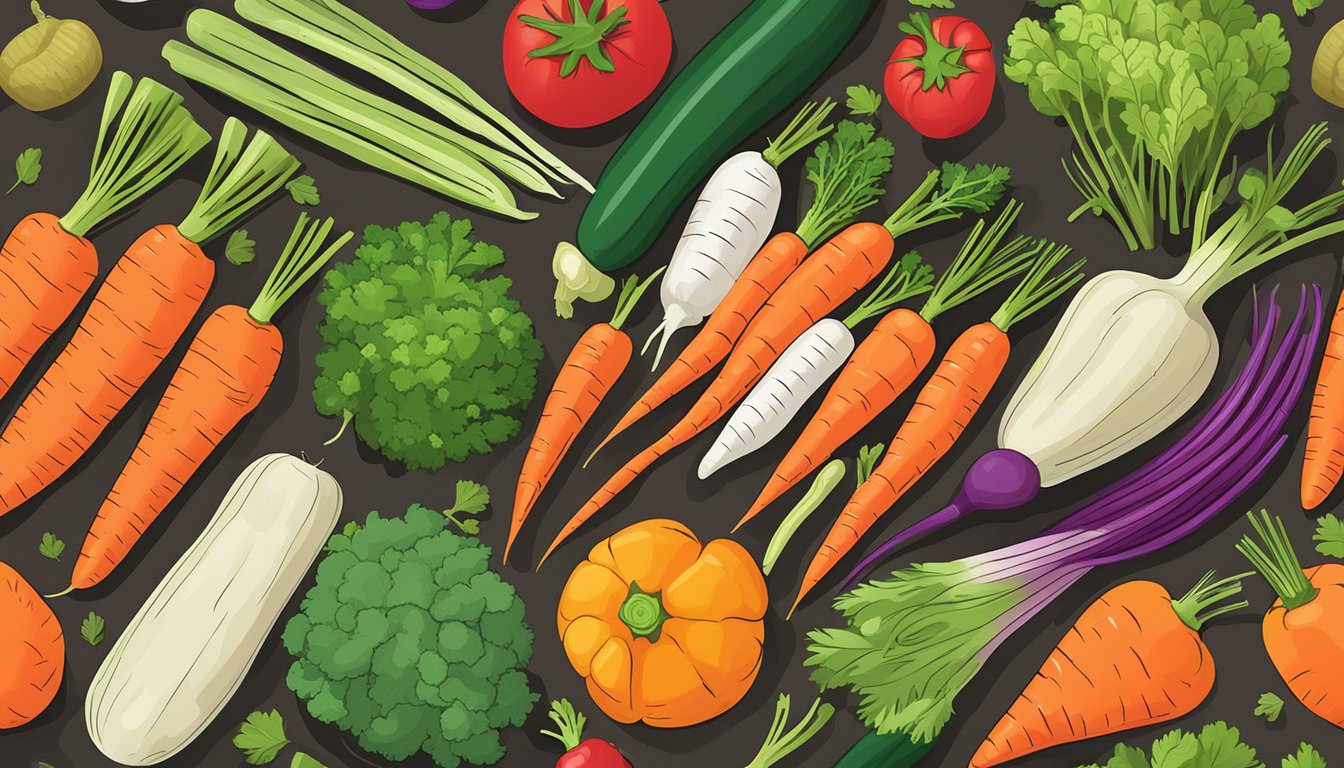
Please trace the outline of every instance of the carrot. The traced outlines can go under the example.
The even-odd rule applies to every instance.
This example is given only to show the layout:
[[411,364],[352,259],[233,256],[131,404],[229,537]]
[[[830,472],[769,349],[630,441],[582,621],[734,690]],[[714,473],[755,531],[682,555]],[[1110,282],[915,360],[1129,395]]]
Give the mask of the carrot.
[[1339,632],[1344,623],[1344,564],[1331,563],[1303,569],[1281,520],[1262,510],[1259,519],[1252,512],[1248,517],[1262,544],[1245,535],[1236,547],[1279,596],[1262,620],[1262,635],[1266,650],[1274,666],[1293,694],[1308,710],[1338,727],[1344,727],[1344,633]]
[[1217,603],[1240,593],[1242,574],[1214,582],[1211,570],[1182,598],[1176,600],[1159,584],[1137,579],[1114,587],[1094,602],[1068,631],[1021,694],[992,729],[970,761],[970,768],[990,768],[1048,748],[1172,720],[1191,712],[1209,696],[1215,681],[1215,667],[1209,650],[1198,633],[1205,624],[1217,616],[1246,607],[1246,601],[1215,607]]
[[258,132],[244,154],[242,150],[247,128],[231,117],[222,133],[214,168],[192,210],[179,226],[165,225],[153,228],[136,241],[115,264],[65,348],[22,403],[0,436],[0,515],[4,515],[55,481],[86,451],[154,371],[183,334],[200,307],[213,281],[214,265],[199,248],[281,187],[300,164],[268,135]]
[[831,457],[843,445],[894,402],[931,362],[937,340],[931,323],[943,313],[980,295],[1022,270],[1037,255],[1029,238],[1018,237],[1002,248],[998,247],[1020,213],[1021,205],[1011,200],[992,224],[978,221],[947,271],[939,279],[922,309],[917,312],[903,308],[887,313],[854,352],[796,442],[777,467],[756,501],[735,526],[735,531]]
[[1342,294],[1335,313],[1316,382],[1310,414],[1300,489],[1302,506],[1308,510],[1315,509],[1333,492],[1344,472],[1344,294]]
[[707,373],[726,358],[753,318],[770,297],[803,262],[810,250],[806,242],[794,233],[779,233],[770,239],[756,255],[694,338],[683,350],[660,377],[625,414],[594,451],[593,456],[615,437]]
[[[1050,274],[1071,249],[1042,241],[1032,252],[1037,261],[991,319],[968,329],[955,340],[918,396],[908,416],[889,445],[882,462],[852,496],[808,566],[792,611],[912,485],[924,476],[933,465],[947,453],[966,428],[1002,372],[1011,348],[1007,332],[1012,326],[1052,302],[1082,279],[1080,259],[1055,276]],[[899,546],[905,538],[887,542],[878,557]],[[907,532],[913,537],[918,527]],[[930,517],[929,526],[938,523]]]
[[592,325],[578,340],[558,374],[544,407],[519,475],[509,532],[502,561],[507,562],[511,548],[527,516],[572,444],[628,365],[633,352],[632,341],[622,328],[629,315],[653,280],[665,270],[659,269],[642,283],[635,275],[625,281],[611,322]]
[[101,507],[81,548],[68,591],[95,586],[122,561],[134,544],[231,430],[260,403],[272,384],[280,362],[283,345],[280,332],[271,322],[278,310],[354,236],[347,231],[322,251],[333,224],[331,219],[311,224],[307,214],[301,214],[289,241],[252,307],[225,305],[215,310],[204,322],[186,352],[133,453]]
[[85,236],[90,230],[155,187],[209,142],[209,135],[194,121],[177,94],[147,77],[137,83],[122,71],[113,75],[102,115],[88,186],[64,217],[38,212],[20,219],[0,249],[0,361],[0,397],[7,393],[29,362],[54,331],[65,322],[91,286],[99,270],[96,248]]
[[14,728],[30,722],[44,711],[54,698],[62,682],[65,660],[63,631],[59,622],[42,598],[17,571],[7,564],[0,562],[0,627],[4,628],[0,635],[0,730]]

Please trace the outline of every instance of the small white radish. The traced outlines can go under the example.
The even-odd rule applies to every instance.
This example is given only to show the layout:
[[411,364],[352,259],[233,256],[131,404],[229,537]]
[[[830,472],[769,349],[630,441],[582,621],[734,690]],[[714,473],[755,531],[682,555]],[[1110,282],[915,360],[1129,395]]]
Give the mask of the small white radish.
[[834,106],[828,99],[819,104],[807,103],[779,137],[771,141],[765,152],[749,151],[732,156],[720,165],[702,190],[659,286],[665,316],[643,347],[642,354],[658,339],[658,350],[652,367],[656,369],[671,336],[678,330],[700,324],[716,308],[773,231],[782,195],[782,184],[777,168],[790,156],[825,136],[833,127],[824,124]]
[[789,345],[734,411],[699,466],[698,475],[703,480],[724,466],[761,448],[781,432],[807,401],[849,358],[857,345],[851,330],[860,323],[913,296],[929,292],[933,281],[932,269],[922,263],[918,254],[910,251],[892,267],[864,301],[843,321],[827,318],[817,321]]
[[848,326],[842,321],[826,318],[813,325],[789,346],[737,408],[699,465],[698,474],[701,479],[707,478],[722,467],[759,449],[780,433],[807,401],[843,365],[855,348],[855,340]]

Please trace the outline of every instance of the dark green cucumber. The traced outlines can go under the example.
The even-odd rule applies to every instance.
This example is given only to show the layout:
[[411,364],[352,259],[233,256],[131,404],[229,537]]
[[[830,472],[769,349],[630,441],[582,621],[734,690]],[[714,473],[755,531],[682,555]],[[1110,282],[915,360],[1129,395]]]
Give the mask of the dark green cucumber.
[[898,731],[888,734],[879,734],[874,731],[870,731],[836,762],[833,768],[912,768],[933,749],[934,743],[915,743],[906,733]]
[[755,0],[686,65],[619,149],[602,174],[578,228],[578,245],[588,259],[605,272],[624,267],[640,259],[661,233],[678,207],[734,149],[806,92],[852,39],[872,6],[872,0]]

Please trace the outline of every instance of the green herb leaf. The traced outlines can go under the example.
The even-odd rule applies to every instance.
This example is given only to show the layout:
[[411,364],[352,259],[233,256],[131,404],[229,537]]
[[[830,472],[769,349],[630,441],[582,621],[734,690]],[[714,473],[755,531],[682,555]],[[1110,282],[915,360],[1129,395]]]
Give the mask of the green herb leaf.
[[1303,742],[1296,753],[1285,757],[1282,762],[1282,768],[1327,768],[1327,764],[1319,752],[1309,744]]
[[1295,13],[1300,17],[1304,16],[1309,12],[1322,6],[1325,0],[1293,0],[1293,5]]
[[871,123],[841,120],[828,138],[815,146],[812,156],[805,161],[806,178],[814,191],[814,199],[795,233],[806,242],[818,243],[837,232],[858,214],[878,201],[884,193],[884,176],[891,171],[895,148],[889,140],[876,135],[876,129]]
[[1095,763],[1078,768],[1264,768],[1263,763],[1257,760],[1255,750],[1241,742],[1239,731],[1220,721],[1204,727],[1197,735],[1178,730],[1171,731],[1155,740],[1151,747],[1152,762],[1142,749],[1119,743],[1104,767]]
[[326,768],[326,766],[314,758],[304,752],[299,752],[294,755],[290,768]]
[[273,761],[281,750],[291,742],[286,736],[283,719],[276,709],[266,713],[256,711],[252,712],[241,726],[240,731],[233,739],[233,745],[243,752],[247,763],[253,765],[264,765]]
[[1344,521],[1332,514],[1327,514],[1319,519],[1313,539],[1316,543],[1316,551],[1325,556],[1344,559]]
[[359,522],[351,521],[342,528],[342,534],[348,538],[354,536],[360,528]]
[[81,636],[92,646],[98,646],[103,642],[105,634],[105,621],[101,616],[96,613],[91,611],[81,624]]
[[[456,486],[456,498],[453,506],[443,513],[464,533],[470,535],[479,534],[480,529],[479,521],[470,517],[481,513],[487,508],[490,498],[489,490],[485,485],[468,480],[458,480]],[[461,515],[468,519],[459,519],[457,515]]]
[[857,456],[856,463],[857,485],[862,486],[871,475],[886,448],[885,443],[879,443],[874,445],[861,447]]
[[294,178],[285,185],[293,200],[300,205],[314,206],[320,203],[321,198],[313,177],[305,174]]
[[5,193],[11,192],[21,184],[28,185],[33,185],[38,179],[42,169],[41,161],[43,152],[40,148],[33,147],[26,149],[18,155],[15,165],[17,180]]
[[49,532],[45,532],[42,536],[41,542],[39,546],[39,551],[42,556],[52,560],[59,561],[61,555],[65,549],[65,543],[53,534]]
[[846,89],[847,96],[846,105],[852,115],[859,117],[868,117],[876,114],[883,103],[882,95],[877,91],[864,85],[853,85]]
[[250,238],[246,229],[237,229],[230,234],[225,247],[225,258],[232,264],[239,266],[249,263],[255,259],[255,242]]
[[1265,692],[1259,696],[1257,705],[1254,711],[1255,715],[1264,718],[1267,722],[1272,723],[1276,722],[1281,716],[1284,705],[1284,700],[1273,692]]
[[939,9],[951,9],[955,8],[954,0],[909,0],[910,5],[917,7]]

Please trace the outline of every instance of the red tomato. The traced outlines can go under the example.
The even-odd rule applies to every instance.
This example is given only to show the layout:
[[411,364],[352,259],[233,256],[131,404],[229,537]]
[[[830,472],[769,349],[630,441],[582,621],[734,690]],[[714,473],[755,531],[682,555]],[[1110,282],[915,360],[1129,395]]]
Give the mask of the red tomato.
[[942,139],[961,135],[979,123],[987,112],[992,99],[996,76],[996,66],[990,41],[982,29],[972,21],[958,16],[942,16],[930,22],[927,13],[914,13],[909,21],[899,26],[907,35],[896,48],[888,63],[884,79],[885,96],[898,114],[923,136]]
[[667,18],[657,0],[521,0],[507,21],[503,45],[504,71],[510,91],[527,110],[549,124],[567,128],[591,127],[614,119],[633,109],[653,92],[669,67],[673,39]]

